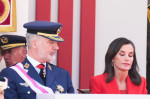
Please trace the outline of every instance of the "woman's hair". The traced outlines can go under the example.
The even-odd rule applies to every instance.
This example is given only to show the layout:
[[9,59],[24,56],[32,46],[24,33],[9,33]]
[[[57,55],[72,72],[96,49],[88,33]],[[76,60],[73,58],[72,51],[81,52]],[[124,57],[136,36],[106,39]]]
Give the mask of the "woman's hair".
[[134,50],[133,62],[131,68],[128,73],[131,80],[135,85],[140,85],[141,83],[141,78],[138,72],[139,68],[137,62],[136,56],[135,47],[132,41],[129,40],[125,38],[118,38],[111,42],[110,46],[109,44],[109,47],[106,53],[105,60],[105,68],[104,73],[107,73],[106,83],[107,81],[107,83],[113,80],[114,76],[114,71],[115,73],[114,68],[114,66],[112,66],[112,61],[113,59],[116,55],[122,46],[127,44],[131,44],[133,46]]

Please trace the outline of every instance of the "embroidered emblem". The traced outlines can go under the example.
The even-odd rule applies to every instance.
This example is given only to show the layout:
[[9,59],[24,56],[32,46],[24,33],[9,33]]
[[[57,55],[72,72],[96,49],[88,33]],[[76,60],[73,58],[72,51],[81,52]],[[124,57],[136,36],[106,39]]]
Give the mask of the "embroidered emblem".
[[8,38],[3,36],[2,38],[1,36],[1,42],[5,44],[8,43]]
[[29,86],[25,81],[25,87],[28,87]]
[[22,86],[28,87],[29,86],[26,82],[24,83],[18,83]]
[[26,62],[24,66],[27,70],[28,69],[30,65],[27,63]]
[[57,29],[57,34],[59,34],[61,32],[62,28],[63,27],[61,27]]
[[60,93],[64,92],[64,89],[61,85],[57,85],[57,89]]

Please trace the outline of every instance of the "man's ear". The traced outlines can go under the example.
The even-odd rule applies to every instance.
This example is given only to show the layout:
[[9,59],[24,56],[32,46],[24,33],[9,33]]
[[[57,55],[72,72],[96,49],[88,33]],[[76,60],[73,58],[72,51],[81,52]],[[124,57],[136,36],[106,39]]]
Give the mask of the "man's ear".
[[22,50],[22,56],[23,60],[24,60],[27,54],[27,50],[26,47],[23,47]]
[[37,47],[38,42],[36,40],[32,40],[31,42],[31,46],[30,47],[34,48],[38,48]]
[[24,47],[22,51],[23,55],[25,55],[26,57],[27,51],[26,47],[25,49]]

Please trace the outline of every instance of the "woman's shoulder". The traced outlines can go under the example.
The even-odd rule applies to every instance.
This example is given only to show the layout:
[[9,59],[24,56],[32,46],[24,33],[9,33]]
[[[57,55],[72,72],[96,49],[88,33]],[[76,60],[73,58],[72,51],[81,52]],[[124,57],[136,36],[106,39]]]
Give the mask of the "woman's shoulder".
[[142,82],[146,82],[146,81],[145,77],[141,76],[141,78]]
[[142,89],[142,94],[147,94],[147,90],[146,85],[147,85],[145,77],[142,77],[141,75],[141,81],[142,79],[140,86],[138,87]]
[[141,79],[145,79],[145,77],[141,76],[140,75]]

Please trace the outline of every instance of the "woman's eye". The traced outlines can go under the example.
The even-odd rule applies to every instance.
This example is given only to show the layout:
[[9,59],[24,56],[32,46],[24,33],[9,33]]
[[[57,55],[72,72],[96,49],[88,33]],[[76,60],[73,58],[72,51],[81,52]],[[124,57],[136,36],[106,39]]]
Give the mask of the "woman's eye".
[[129,55],[129,57],[133,57],[133,55]]
[[124,54],[120,54],[120,56],[124,56]]

